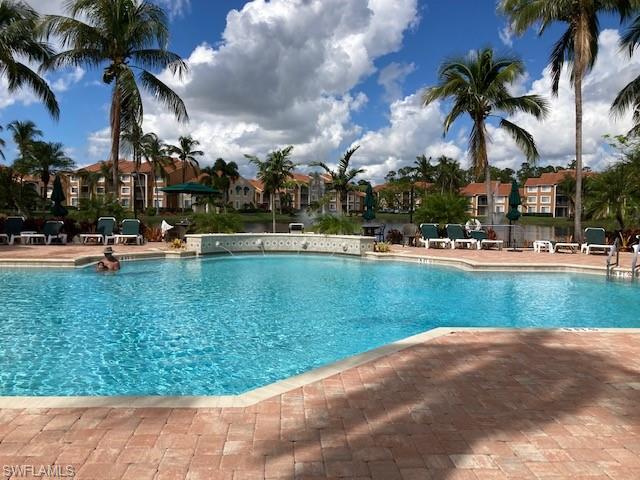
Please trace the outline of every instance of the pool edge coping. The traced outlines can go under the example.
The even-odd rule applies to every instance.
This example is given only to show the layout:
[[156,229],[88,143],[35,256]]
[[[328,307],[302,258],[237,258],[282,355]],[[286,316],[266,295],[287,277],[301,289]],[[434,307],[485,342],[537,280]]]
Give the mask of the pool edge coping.
[[534,332],[557,331],[571,333],[617,333],[640,334],[640,328],[510,328],[488,327],[437,327],[343,359],[272,383],[237,395],[201,396],[0,396],[0,409],[57,408],[214,408],[247,407],[338,374],[362,365],[388,356],[446,335],[461,332]]

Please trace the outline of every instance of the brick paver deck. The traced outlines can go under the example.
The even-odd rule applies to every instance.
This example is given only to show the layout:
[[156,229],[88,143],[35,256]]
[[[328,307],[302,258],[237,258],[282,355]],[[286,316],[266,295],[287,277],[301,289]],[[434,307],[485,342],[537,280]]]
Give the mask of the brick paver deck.
[[77,479],[218,479],[233,480],[274,478],[287,479],[354,478],[378,480],[461,479],[640,479],[640,343],[633,333],[534,331],[464,332],[450,334],[243,409],[74,409],[0,410],[0,478],[15,465],[47,465],[74,466]]

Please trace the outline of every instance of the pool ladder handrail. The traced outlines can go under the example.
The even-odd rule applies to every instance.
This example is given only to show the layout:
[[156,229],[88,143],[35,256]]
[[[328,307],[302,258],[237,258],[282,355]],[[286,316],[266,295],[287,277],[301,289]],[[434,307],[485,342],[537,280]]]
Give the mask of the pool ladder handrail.
[[640,266],[638,263],[638,259],[640,255],[640,244],[637,244],[633,250],[633,255],[631,265],[631,281],[634,282],[638,277],[640,273]]
[[[615,267],[619,266],[619,238],[617,237],[614,242],[612,248],[609,253],[607,257],[606,268],[606,276],[607,280],[611,279],[613,271]],[[614,256],[615,254],[615,262],[612,261]]]

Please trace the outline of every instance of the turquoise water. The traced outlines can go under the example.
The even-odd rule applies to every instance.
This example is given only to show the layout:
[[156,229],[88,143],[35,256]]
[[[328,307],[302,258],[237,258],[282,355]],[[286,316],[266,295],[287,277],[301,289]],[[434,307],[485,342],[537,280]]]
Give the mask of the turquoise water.
[[237,394],[438,326],[568,327],[640,327],[640,287],[626,283],[606,282],[603,278],[564,274],[467,273],[458,270],[399,263],[385,263],[337,257],[305,256],[239,256],[176,261],[128,262],[118,274],[98,274],[90,270],[0,270],[0,395],[206,395]]

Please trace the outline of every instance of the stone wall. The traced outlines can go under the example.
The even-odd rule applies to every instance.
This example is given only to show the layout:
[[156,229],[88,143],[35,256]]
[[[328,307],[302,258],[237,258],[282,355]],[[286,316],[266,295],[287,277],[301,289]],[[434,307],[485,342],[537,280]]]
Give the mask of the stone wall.
[[241,234],[201,234],[187,235],[187,250],[193,251],[199,255],[204,254],[232,252],[293,252],[330,253],[353,255],[360,256],[373,251],[374,238],[349,235],[290,234],[282,233],[271,234],[265,233],[243,233]]

